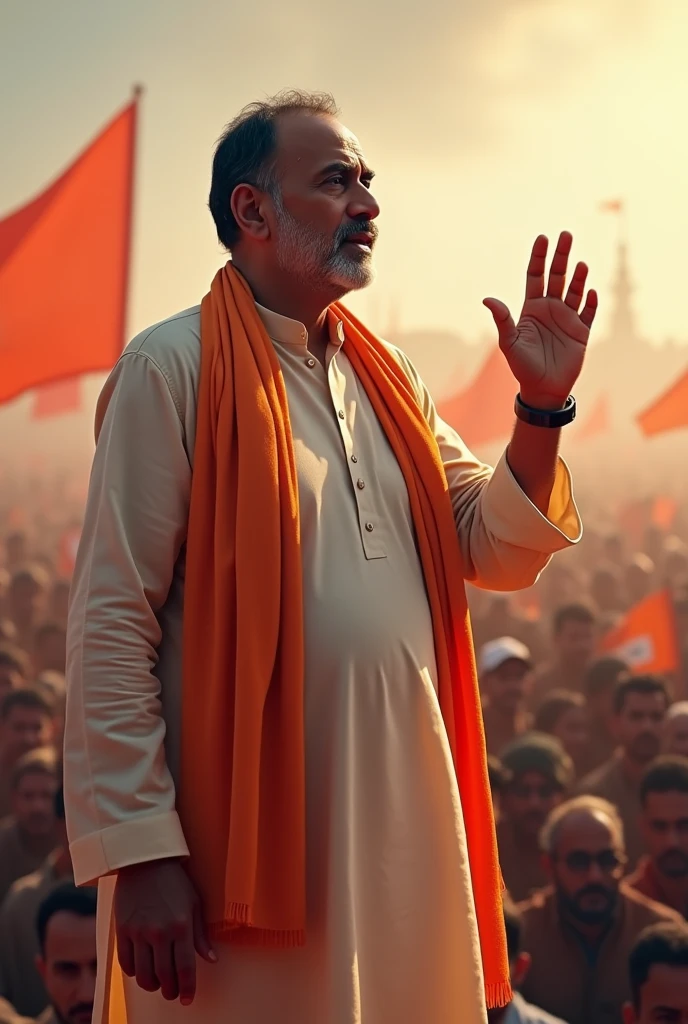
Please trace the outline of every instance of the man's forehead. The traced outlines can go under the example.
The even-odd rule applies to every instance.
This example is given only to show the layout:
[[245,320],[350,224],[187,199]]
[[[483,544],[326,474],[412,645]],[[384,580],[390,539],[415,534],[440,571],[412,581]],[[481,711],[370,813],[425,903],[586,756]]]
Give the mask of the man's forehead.
[[560,825],[559,846],[568,846],[575,845],[581,847],[589,843],[593,845],[606,844],[613,838],[615,829],[612,822],[603,811],[573,812],[564,819]]
[[285,168],[301,165],[309,170],[338,161],[350,163],[365,163],[360,143],[353,133],[333,117],[302,112],[292,112],[282,115],[277,121],[277,163]]

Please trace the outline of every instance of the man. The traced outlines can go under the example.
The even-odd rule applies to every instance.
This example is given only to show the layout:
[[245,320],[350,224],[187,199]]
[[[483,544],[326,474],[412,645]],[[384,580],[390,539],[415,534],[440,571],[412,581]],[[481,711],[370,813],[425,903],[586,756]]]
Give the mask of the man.
[[641,826],[647,856],[641,859],[636,871],[628,878],[628,884],[647,897],[672,908],[684,917],[688,916],[688,759],[666,756],[657,759],[650,764],[641,782],[640,795],[642,810]]
[[502,796],[508,782],[509,774],[499,760],[492,755],[488,755],[487,759],[488,777],[490,789],[494,821],[497,825],[501,817],[501,802]]
[[11,780],[13,771],[20,758],[34,749],[50,746],[54,739],[54,709],[44,695],[33,689],[21,688],[6,695],[0,703],[0,819],[11,813]]
[[533,725],[536,731],[551,735],[558,739],[573,761],[577,776],[581,774],[582,767],[585,763],[589,746],[589,735],[587,710],[584,696],[578,692],[554,689],[545,697],[538,708],[533,720]]
[[648,900],[621,883],[625,860],[622,824],[613,805],[597,797],[577,797],[554,810],[543,831],[542,843],[553,888],[534,895],[523,907],[523,945],[532,956],[532,966],[522,985],[523,997],[554,1014],[565,1017],[572,1024],[621,1024],[621,1006],[630,995],[626,967],[630,950],[642,928],[662,920],[681,920],[674,912]]
[[531,956],[522,946],[522,920],[521,913],[508,897],[504,898],[504,915],[513,993],[513,998],[506,1007],[488,1011],[488,1024],[565,1024],[560,1018],[556,1018],[544,1011],[526,1002],[519,990],[530,968]]
[[10,801],[11,816],[0,822],[0,904],[4,899],[9,889],[16,880],[37,869],[54,848],[56,840],[56,825],[54,813],[54,800],[57,787],[57,761],[55,753],[51,748],[42,748],[28,753],[17,762],[11,778]]
[[574,779],[573,763],[558,741],[552,737],[538,734],[531,734],[513,743],[503,751],[502,762],[508,776],[501,798],[502,813],[497,832],[501,866],[505,884],[512,899],[518,903],[549,883],[543,861],[539,839],[541,830],[550,812],[566,798]]
[[664,723],[664,728],[662,738],[662,751],[667,754],[677,755],[683,757],[688,757],[688,701],[680,701],[673,704],[668,708]]
[[33,654],[33,645],[34,635],[46,606],[49,583],[47,572],[38,564],[16,570],[12,576],[8,593],[9,617],[17,630],[17,644],[29,654]]
[[33,1017],[44,1011],[49,1000],[41,979],[36,970],[36,957],[39,951],[35,922],[38,910],[44,899],[58,886],[66,882],[73,882],[73,872],[65,828],[63,791],[60,786],[55,796],[56,846],[38,870],[20,879],[13,884],[0,908],[0,995],[6,998],[20,1013]]
[[615,692],[613,729],[619,748],[605,764],[582,779],[576,788],[579,793],[596,795],[608,800],[618,808],[623,823],[629,869],[634,869],[644,850],[643,838],[640,829],[641,804],[640,797],[640,784],[644,773],[650,763],[659,753],[663,723],[669,701],[666,685],[660,678],[648,675],[630,678],[619,683]]
[[593,612],[588,606],[581,603],[572,603],[559,608],[555,613],[553,621],[553,631],[554,661],[536,675],[532,698],[533,706],[537,706],[540,700],[553,689],[564,689],[578,692],[582,690],[584,678],[594,654],[597,637],[596,618]]
[[662,923],[647,928],[642,932],[630,954],[629,966],[632,1001],[624,1006],[624,1024],[688,1024],[688,927],[685,923],[679,924]]
[[36,1024],[92,1024],[97,962],[96,937],[96,890],[92,888],[78,889],[67,883],[54,890],[41,904],[37,917],[39,952],[36,962],[51,1004]]
[[523,734],[530,728],[532,717],[526,709],[527,702],[532,682],[532,660],[528,647],[512,637],[503,637],[486,643],[481,649],[478,664],[480,684],[483,695],[483,719],[488,753],[498,755],[515,738]]
[[622,659],[611,656],[605,656],[594,661],[587,670],[584,682],[583,691],[585,695],[588,718],[589,740],[586,770],[583,774],[588,774],[609,760],[616,748],[617,744],[613,731],[614,711],[614,699],[618,683],[623,679],[631,677],[628,666]]
[[[337,300],[370,281],[379,207],[371,192],[372,173],[354,136],[338,122],[332,98],[293,92],[247,109],[227,127],[216,152],[209,202],[220,238],[232,255],[201,304],[145,332],[128,348],[106,385],[97,411],[97,447],[69,614],[65,770],[68,827],[77,882],[101,879],[100,898],[112,900],[128,1020],[304,1024],[405,1024],[423,1019],[483,1024],[486,1000],[495,1004],[508,991],[508,965],[498,904],[499,876],[462,575],[490,590],[530,585],[553,553],[581,535],[566,471],[556,458],[556,425],[570,416],[569,393],[581,367],[597,296],[584,299],[586,267],[579,263],[565,302],[562,291],[571,236],[562,235],[545,297],[546,239],[536,241],[519,328],[504,305],[488,298],[525,405],[559,414],[524,413],[521,404],[506,458],[494,472],[471,457],[455,433],[438,419],[430,398],[407,359],[372,336]],[[199,890],[215,942],[211,950],[200,921]],[[472,887],[466,851],[482,877]]]
[[23,651],[9,644],[0,644],[0,702],[10,692],[27,684],[29,675],[29,661]]

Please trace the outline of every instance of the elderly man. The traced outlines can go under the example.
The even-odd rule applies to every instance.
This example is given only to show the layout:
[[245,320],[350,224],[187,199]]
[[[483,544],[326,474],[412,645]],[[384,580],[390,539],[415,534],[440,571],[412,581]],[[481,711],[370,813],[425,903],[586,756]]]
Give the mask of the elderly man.
[[580,371],[598,299],[585,289],[587,267],[579,263],[564,291],[571,235],[561,234],[546,282],[547,239],[537,238],[528,270],[525,302],[518,325],[498,299],[486,299],[515,379],[517,422],[507,451],[494,471],[476,460],[438,414],[408,359],[373,336],[338,300],[370,282],[379,208],[372,192],[373,172],[330,97],[291,93],[247,108],[225,130],[215,156],[209,202],[220,240],[232,254],[201,304],[145,331],[129,346],[104,388],[97,414],[97,446],[70,611],[65,772],[67,818],[76,880],[101,880],[102,916],[114,908],[114,936],[124,981],[104,945],[96,1008],[106,989],[130,1022],[269,1024],[483,1023],[486,1008],[509,998],[508,962],[499,902],[500,879],[463,579],[502,591],[532,584],[552,553],[577,541],[581,530],[566,469],[557,456],[558,429],[573,416],[571,390]]
[[688,924],[661,923],[647,928],[639,937],[630,955],[629,968],[632,998],[624,1007],[624,1024],[688,1024]]
[[621,1024],[621,1006],[630,996],[627,972],[628,955],[641,929],[659,921],[680,921],[680,916],[625,887],[621,882],[625,861],[622,824],[614,807],[602,798],[582,796],[560,805],[551,815],[541,837],[552,888],[534,896],[523,907],[523,942],[533,961],[521,990],[526,999],[573,1024]]

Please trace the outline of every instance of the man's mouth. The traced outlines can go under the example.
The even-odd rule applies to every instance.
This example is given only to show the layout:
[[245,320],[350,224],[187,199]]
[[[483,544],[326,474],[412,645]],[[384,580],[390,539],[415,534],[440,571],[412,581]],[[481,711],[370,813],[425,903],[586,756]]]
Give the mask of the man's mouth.
[[344,244],[352,245],[361,251],[371,253],[374,242],[374,237],[372,233],[366,232],[359,232],[345,239]]

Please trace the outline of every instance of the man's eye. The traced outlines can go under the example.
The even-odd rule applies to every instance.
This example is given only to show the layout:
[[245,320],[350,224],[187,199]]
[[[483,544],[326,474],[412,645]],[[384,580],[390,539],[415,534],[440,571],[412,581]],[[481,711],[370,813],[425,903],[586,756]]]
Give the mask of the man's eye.
[[341,175],[336,175],[328,179],[327,184],[344,184],[344,176],[340,174]]

